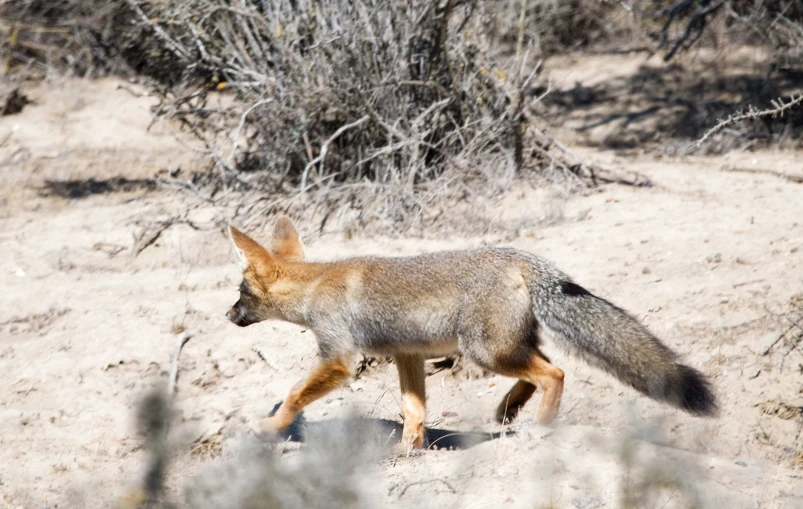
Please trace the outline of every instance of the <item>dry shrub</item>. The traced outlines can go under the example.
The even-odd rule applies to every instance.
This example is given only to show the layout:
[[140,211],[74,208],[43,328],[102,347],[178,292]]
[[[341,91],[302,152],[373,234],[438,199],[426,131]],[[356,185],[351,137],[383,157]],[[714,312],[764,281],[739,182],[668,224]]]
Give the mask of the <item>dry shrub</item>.
[[119,0],[7,0],[0,3],[0,65],[5,73],[12,73],[25,78],[43,78],[49,73],[64,73],[87,77],[96,77],[114,73],[131,79],[143,75],[168,84],[184,75],[184,70],[175,67],[177,63],[169,50],[156,38],[151,26],[142,19],[136,3]]
[[[720,8],[707,17],[700,28],[701,36],[710,35],[710,41],[722,54],[735,53],[741,48],[760,48],[767,53],[766,64],[754,70],[754,74],[739,77],[740,88],[731,86],[731,100],[710,101],[698,109],[707,116],[692,137],[700,141],[693,147],[687,147],[683,151],[695,150],[704,153],[718,153],[772,145],[797,147],[800,142],[800,128],[803,124],[803,109],[798,106],[803,87],[803,0],[732,0],[719,2],[699,0],[693,2],[677,0],[674,5],[689,3],[688,22],[681,28],[694,27],[695,13],[704,8],[710,9],[721,4]],[[695,42],[693,29],[685,46],[689,46]],[[711,28],[713,16],[718,17],[718,25]],[[724,79],[722,89],[730,88]],[[734,105],[732,97],[738,98]]]
[[24,70],[36,77],[43,77],[49,69],[65,70],[82,75],[92,75],[113,70],[122,70],[117,59],[121,47],[125,46],[125,29],[131,27],[117,2],[105,0],[9,0],[0,4],[0,33],[3,43],[0,49],[0,61],[4,73]]
[[[141,14],[142,19],[154,20],[152,30],[186,71],[182,84],[164,88],[159,117],[178,119],[204,143],[215,168],[191,184],[214,199],[218,189],[240,189],[255,198],[237,211],[240,215],[257,218],[278,210],[317,215],[323,225],[335,210],[356,211],[357,225],[375,224],[388,233],[401,223],[407,228],[437,217],[444,207],[482,214],[471,206],[504,189],[517,179],[549,169],[582,186],[577,174],[588,170],[550,150],[530,124],[527,107],[537,99],[535,84],[537,63],[525,46],[512,57],[505,55],[506,44],[486,27],[493,16],[482,2],[371,2],[367,0],[287,3],[274,1],[228,3],[221,0],[199,0],[173,3]],[[429,207],[437,201],[442,209]]]
[[727,5],[727,26],[739,35],[739,41],[745,44],[768,44],[776,57],[794,60],[799,64],[803,58],[803,0],[731,0]]
[[[801,0],[732,1],[721,4],[707,0],[683,0],[654,2],[459,0],[379,2],[368,0],[189,0],[80,0],[10,0],[1,6],[4,66],[44,66],[55,62],[84,74],[113,71],[147,76],[156,80],[162,99],[156,117],[177,121],[202,141],[211,164],[200,171],[165,175],[162,181],[210,201],[238,204],[229,216],[261,219],[280,211],[316,219],[320,230],[338,223],[365,230],[367,226],[386,233],[414,232],[446,217],[457,218],[464,229],[486,231],[494,226],[488,199],[526,179],[559,178],[574,188],[594,180],[591,171],[540,130],[532,108],[547,88],[536,83],[540,57],[589,47],[623,51],[649,47],[674,55],[695,44],[716,44],[720,39],[738,45],[761,43],[775,48],[779,63],[772,72],[786,74],[798,72],[782,61],[801,56]],[[712,33],[712,20],[724,34]]]
[[[613,2],[605,0],[514,0],[496,0],[487,2],[489,12],[490,29],[510,48],[515,48],[520,34],[524,45],[532,44],[534,50],[544,57],[603,46],[619,45],[626,40],[628,49],[632,48],[633,23],[634,9],[629,4],[634,2]],[[519,33],[519,26],[524,30]],[[524,11],[522,18],[522,6]]]
[[245,192],[235,215],[260,218],[278,210],[318,217],[322,228],[335,211],[349,211],[349,224],[358,227],[370,224],[389,234],[434,221],[447,209],[453,216],[474,214],[478,221],[464,223],[474,229],[486,230],[489,216],[482,211],[489,198],[522,178],[557,176],[581,187],[590,170],[554,146],[544,134],[537,132],[527,113],[542,91],[535,86],[538,52],[526,34],[528,17],[541,11],[521,11],[515,38],[520,44],[511,52],[508,33],[500,34],[494,21],[511,6],[476,0],[377,2],[366,0],[295,1],[263,0],[122,1],[94,0],[11,0],[1,8],[8,44],[6,64],[56,62],[87,74],[89,69],[117,69],[155,78],[163,99],[156,117],[177,120],[205,144],[210,167],[190,175],[167,175],[164,180],[213,201],[221,198],[220,190]]

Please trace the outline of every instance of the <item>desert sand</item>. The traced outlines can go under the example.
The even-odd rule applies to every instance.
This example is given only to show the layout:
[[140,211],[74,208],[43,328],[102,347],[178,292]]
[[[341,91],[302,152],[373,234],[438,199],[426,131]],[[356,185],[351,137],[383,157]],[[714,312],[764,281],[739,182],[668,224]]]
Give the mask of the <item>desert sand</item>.
[[[655,183],[650,189],[610,184],[575,195],[556,189],[517,187],[491,205],[517,228],[474,237],[440,235],[400,239],[317,232],[314,225],[298,224],[310,258],[328,259],[358,254],[397,255],[490,245],[510,245],[548,258],[586,287],[637,315],[688,362],[711,377],[722,406],[717,419],[696,418],[646,399],[617,381],[548,345],[544,349],[567,374],[562,409],[554,427],[537,425],[532,402],[510,427],[494,423],[493,411],[513,381],[499,376],[479,377],[443,370],[428,376],[428,426],[445,439],[424,453],[369,460],[354,481],[370,507],[620,507],[624,490],[659,471],[675,480],[650,493],[648,507],[692,507],[696,496],[704,507],[803,507],[803,354],[791,342],[803,333],[803,285],[803,185],[769,174],[744,171],[765,169],[803,174],[799,153],[779,151],[742,152],[723,156],[667,156],[621,153],[578,144],[572,150],[603,166],[640,172]],[[146,183],[156,171],[199,164],[191,142],[178,141],[170,127],[159,123],[148,132],[154,98],[143,94],[144,88],[117,80],[58,79],[25,87],[33,101],[21,114],[0,118],[0,416],[0,499],[5,507],[105,506],[139,476],[145,454],[133,425],[134,406],[143,392],[167,379],[171,353],[180,332],[192,333],[180,356],[175,428],[187,447],[176,455],[170,490],[227,454],[239,435],[268,413],[311,366],[317,353],[312,333],[290,324],[267,322],[240,330],[223,316],[236,299],[240,274],[220,219],[228,213],[211,205],[193,210],[190,224],[175,224],[135,258],[130,255],[135,235],[150,221],[169,216],[184,206],[182,195]],[[318,429],[352,415],[378,422],[402,422],[395,365],[380,363],[306,410],[304,420]],[[303,454],[303,445],[288,443],[277,453],[283,462]],[[765,356],[763,352],[786,330],[787,334]],[[265,241],[269,231],[251,231]]]

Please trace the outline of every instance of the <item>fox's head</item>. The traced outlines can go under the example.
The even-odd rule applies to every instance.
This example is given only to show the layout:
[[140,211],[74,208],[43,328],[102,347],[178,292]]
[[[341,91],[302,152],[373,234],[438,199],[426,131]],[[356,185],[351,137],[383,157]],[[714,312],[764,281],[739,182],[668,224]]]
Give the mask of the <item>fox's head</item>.
[[281,297],[282,284],[280,284],[283,262],[301,261],[304,257],[303,247],[298,234],[290,219],[285,216],[279,216],[276,220],[269,249],[266,249],[250,237],[229,225],[230,237],[243,269],[243,280],[239,288],[240,298],[227,313],[227,318],[236,325],[243,327],[268,319],[282,318],[277,297]]

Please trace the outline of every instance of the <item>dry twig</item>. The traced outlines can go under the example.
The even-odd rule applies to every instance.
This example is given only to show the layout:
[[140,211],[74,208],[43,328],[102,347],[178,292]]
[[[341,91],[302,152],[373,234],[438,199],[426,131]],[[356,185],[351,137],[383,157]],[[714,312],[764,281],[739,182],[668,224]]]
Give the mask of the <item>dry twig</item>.
[[303,199],[303,195],[308,191],[307,180],[310,169],[315,165],[320,163],[321,167],[318,172],[323,174],[323,163],[330,145],[334,141],[342,135],[345,131],[358,127],[370,119],[370,115],[365,115],[358,120],[342,126],[330,137],[323,143],[319,152],[319,155],[309,162],[305,167],[302,174],[300,190]]
[[803,183],[803,175],[791,174],[774,170],[762,168],[753,168],[731,167],[725,167],[722,171],[735,172],[771,175],[778,177],[797,183]]
[[271,368],[275,370],[277,370],[278,369],[276,365],[266,356],[262,350],[255,346],[253,346],[252,349],[258,356],[261,360],[262,360]]
[[698,147],[702,145],[706,140],[719,131],[733,124],[746,120],[754,120],[768,116],[776,117],[781,116],[787,111],[803,103],[803,92],[799,92],[796,98],[793,93],[790,98],[786,103],[782,97],[772,102],[773,107],[762,110],[759,110],[751,106],[746,112],[742,111],[734,113],[724,120],[720,120],[718,124],[707,131],[697,142]]
[[178,376],[178,362],[181,351],[185,344],[193,337],[194,333],[190,331],[185,330],[177,336],[170,362],[170,370],[168,378],[167,393],[168,402],[172,399],[174,394]]

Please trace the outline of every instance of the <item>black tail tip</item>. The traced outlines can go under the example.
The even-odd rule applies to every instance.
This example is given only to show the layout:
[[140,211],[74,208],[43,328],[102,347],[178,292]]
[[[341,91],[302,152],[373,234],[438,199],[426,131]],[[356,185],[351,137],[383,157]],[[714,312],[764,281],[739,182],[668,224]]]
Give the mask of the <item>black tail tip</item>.
[[718,404],[709,382],[703,374],[693,368],[683,365],[678,365],[678,377],[675,382],[675,389],[674,394],[677,406],[686,411],[694,415],[712,417],[717,415],[719,410]]

